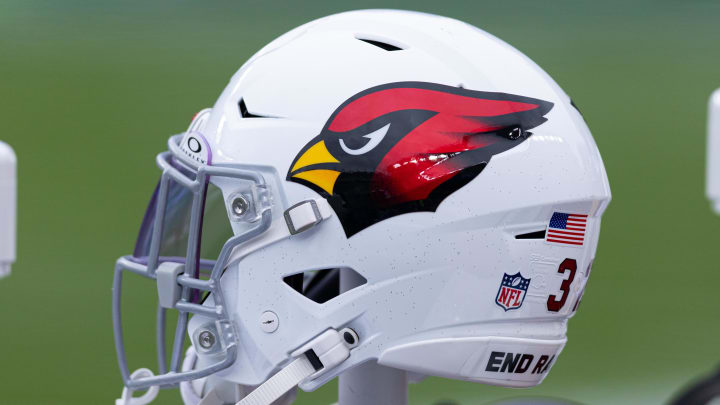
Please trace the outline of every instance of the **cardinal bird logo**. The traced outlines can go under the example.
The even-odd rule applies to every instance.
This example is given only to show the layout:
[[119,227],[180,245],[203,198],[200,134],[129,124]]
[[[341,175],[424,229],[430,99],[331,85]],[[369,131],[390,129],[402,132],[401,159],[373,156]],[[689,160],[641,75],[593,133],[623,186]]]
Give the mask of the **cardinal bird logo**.
[[286,180],[307,186],[326,198],[340,219],[348,238],[374,224],[397,215],[421,211],[434,212],[444,199],[479,175],[494,155],[518,146],[532,135],[528,130],[543,124],[554,103],[533,98],[503,93],[477,91],[426,82],[399,82],[374,87],[356,94],[335,110],[320,133],[300,151],[290,166]]

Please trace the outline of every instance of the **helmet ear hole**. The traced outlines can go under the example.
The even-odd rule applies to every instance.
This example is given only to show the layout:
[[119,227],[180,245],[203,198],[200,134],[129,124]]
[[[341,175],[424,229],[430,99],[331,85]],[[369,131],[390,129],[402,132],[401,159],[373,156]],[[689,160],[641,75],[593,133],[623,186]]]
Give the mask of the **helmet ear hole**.
[[295,291],[301,294],[305,297],[317,303],[321,304],[329,301],[341,295],[340,288],[340,278],[347,276],[362,281],[356,285],[359,286],[367,284],[367,279],[355,270],[347,267],[336,268],[313,270],[289,275],[283,278],[284,283]]

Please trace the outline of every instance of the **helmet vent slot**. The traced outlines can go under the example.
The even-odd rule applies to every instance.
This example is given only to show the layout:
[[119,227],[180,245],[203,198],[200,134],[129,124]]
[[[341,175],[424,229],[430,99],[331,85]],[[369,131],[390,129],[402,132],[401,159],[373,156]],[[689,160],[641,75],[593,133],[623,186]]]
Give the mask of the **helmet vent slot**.
[[378,40],[359,37],[355,38],[359,40],[369,44],[380,48],[386,51],[396,51],[403,50],[404,48],[390,43]]
[[336,268],[315,270],[298,273],[284,277],[283,280],[288,286],[305,297],[317,303],[321,304],[326,302],[341,295],[340,290],[340,281],[341,277],[350,277],[356,281],[354,285],[359,286],[367,283],[367,279],[351,268],[343,267],[345,268]]
[[515,239],[545,239],[546,230],[539,230],[541,231],[537,231],[521,234],[515,235]]
[[238,103],[239,110],[242,117],[243,118],[276,118],[276,117],[261,115],[254,114],[250,112],[249,111],[243,98],[241,98]]

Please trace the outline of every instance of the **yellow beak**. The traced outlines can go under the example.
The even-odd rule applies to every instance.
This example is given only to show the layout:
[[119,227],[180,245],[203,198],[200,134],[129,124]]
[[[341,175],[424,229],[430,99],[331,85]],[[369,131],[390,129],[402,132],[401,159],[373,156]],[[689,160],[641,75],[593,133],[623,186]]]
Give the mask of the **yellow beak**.
[[[325,167],[316,169],[310,167],[317,165],[340,163],[328,150],[323,140],[321,140],[313,145],[297,158],[291,170],[291,177],[303,180],[311,183],[322,189],[332,196],[335,183],[341,172],[330,169]],[[297,172],[302,169],[306,169],[299,172]]]

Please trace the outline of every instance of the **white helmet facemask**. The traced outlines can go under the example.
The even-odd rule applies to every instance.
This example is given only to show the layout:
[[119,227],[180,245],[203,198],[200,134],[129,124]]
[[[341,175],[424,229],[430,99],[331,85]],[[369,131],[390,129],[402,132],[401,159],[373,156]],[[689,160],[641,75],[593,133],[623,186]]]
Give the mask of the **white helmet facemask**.
[[[227,367],[236,359],[236,337],[225,306],[218,282],[234,247],[266,231],[271,223],[271,199],[262,173],[237,167],[213,166],[197,162],[183,154],[184,149],[177,145],[183,135],[169,139],[170,151],[158,155],[157,162],[163,173],[144,218],[134,253],[117,261],[113,292],[113,313],[117,351],[122,373],[128,388],[141,389],[156,385],[171,385],[181,381],[202,378]],[[126,270],[157,281],[160,294],[157,331],[158,365],[163,375],[135,380],[130,379],[124,351],[120,308],[122,275]],[[219,361],[203,369],[180,373],[188,317],[190,313],[205,315],[215,320],[203,336],[198,336],[207,352],[221,355]],[[165,358],[165,313],[172,307],[182,312],[178,322],[169,368]],[[237,183],[244,185],[231,197],[230,206],[234,210],[227,215],[222,193],[212,186],[212,181],[221,177],[243,180]],[[235,236],[225,237],[232,232],[217,232],[230,229],[226,221],[229,215],[248,229]],[[198,150],[202,134],[185,135],[190,146]],[[215,306],[201,305],[201,293],[213,294]],[[215,259],[204,258],[203,253],[215,250]],[[205,213],[221,214],[210,218]]]
[[[159,154],[156,162],[163,172],[144,217],[133,254],[119,259],[116,265],[113,292],[113,316],[118,360],[125,383],[124,401],[139,400],[130,396],[132,391],[153,388],[140,402],[146,403],[157,394],[156,388],[203,379],[227,368],[235,362],[237,355],[237,336],[220,288],[220,278],[229,261],[234,248],[266,232],[273,221],[273,198],[265,178],[269,174],[239,165],[211,165],[211,155],[204,137],[199,132],[188,132],[169,138],[169,151]],[[130,374],[124,349],[121,308],[122,280],[123,272],[131,272],[156,281],[159,295],[156,334],[159,376],[145,368]],[[296,360],[275,376],[273,382],[281,385],[256,391],[254,396],[279,398],[307,377],[320,375],[325,369],[336,365],[349,356],[349,350],[355,343],[341,337],[354,332],[329,330],[292,355]],[[281,212],[280,227],[287,229],[271,236],[275,240],[306,231],[331,215],[329,208],[323,201],[307,200]],[[166,357],[166,313],[169,308],[179,311],[169,366]],[[189,314],[201,315],[210,319],[192,335],[193,348],[183,357]],[[221,190],[212,183],[232,178],[234,191],[225,198]],[[214,361],[206,366],[196,369],[197,352]],[[270,319],[265,323],[271,328],[274,320]],[[212,295],[212,305],[205,302]],[[251,403],[251,396],[242,403]],[[241,230],[233,236],[232,230]]]

